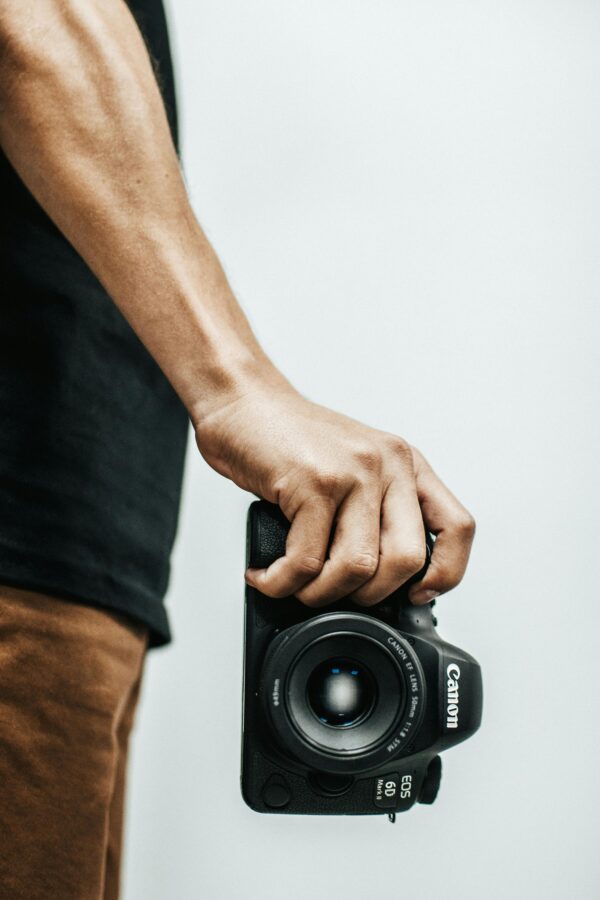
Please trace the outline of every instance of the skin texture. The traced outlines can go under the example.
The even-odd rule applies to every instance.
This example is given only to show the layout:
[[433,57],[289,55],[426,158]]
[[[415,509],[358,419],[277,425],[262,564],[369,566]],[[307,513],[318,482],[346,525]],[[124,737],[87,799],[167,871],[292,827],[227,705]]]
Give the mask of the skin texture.
[[[279,597],[294,593],[306,604],[318,606],[350,594],[359,604],[370,605],[384,598],[422,568],[425,556],[424,525],[437,536],[430,567],[422,582],[410,589],[413,603],[427,602],[458,584],[464,574],[474,534],[474,519],[443,484],[420,453],[400,437],[379,431],[306,400],[277,370],[260,347],[191,208],[148,55],[136,25],[123,0],[0,0],[0,144],[25,184],[91,268],[172,383],[189,412],[200,453],[214,469],[243,488],[278,504],[292,524],[285,556],[266,570],[248,570],[245,578],[268,596]],[[331,529],[336,528],[329,554],[327,546]]]

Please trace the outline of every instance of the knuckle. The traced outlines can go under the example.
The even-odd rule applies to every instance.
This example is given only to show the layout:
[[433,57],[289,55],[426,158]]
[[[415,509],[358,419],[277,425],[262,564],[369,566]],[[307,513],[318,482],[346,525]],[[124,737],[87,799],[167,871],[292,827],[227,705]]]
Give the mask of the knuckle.
[[[461,564],[458,558],[446,559],[442,562],[438,562],[437,565],[432,566],[431,577],[431,586],[442,593],[446,592],[457,586],[461,581],[465,573],[465,566]],[[427,576],[428,582],[430,577],[429,571]]]
[[324,560],[317,556],[305,555],[298,556],[292,562],[293,571],[296,575],[305,576],[315,576],[320,573],[324,565]]
[[475,534],[476,528],[476,522],[473,516],[469,512],[465,510],[456,519],[455,524],[455,528],[460,537],[467,540],[472,540]]
[[404,548],[397,554],[394,560],[394,569],[397,576],[407,578],[418,573],[424,567],[426,560],[426,551],[424,546],[420,547]]
[[346,560],[344,567],[345,572],[353,579],[358,578],[368,579],[374,575],[378,567],[378,558],[371,553],[359,553],[351,556]]
[[283,498],[287,498],[289,496],[291,488],[291,481],[289,475],[285,474],[278,477],[273,484],[273,490],[275,495],[280,503]]
[[259,587],[260,593],[272,599],[282,599],[290,595],[290,590],[285,586],[272,586],[266,583]]
[[360,471],[377,474],[381,471],[382,465],[382,455],[380,450],[377,446],[369,444],[365,444],[355,447],[353,454],[353,461]]
[[331,471],[318,471],[314,473],[312,480],[316,491],[320,495],[327,497],[335,496],[338,492],[341,480],[339,475]]
[[436,581],[435,587],[440,593],[445,593],[451,590],[460,583],[464,574],[462,570],[454,569],[447,569],[437,573],[435,581]]
[[408,442],[401,437],[393,434],[389,434],[386,441],[388,449],[395,457],[399,457],[411,462],[412,464],[412,451]]

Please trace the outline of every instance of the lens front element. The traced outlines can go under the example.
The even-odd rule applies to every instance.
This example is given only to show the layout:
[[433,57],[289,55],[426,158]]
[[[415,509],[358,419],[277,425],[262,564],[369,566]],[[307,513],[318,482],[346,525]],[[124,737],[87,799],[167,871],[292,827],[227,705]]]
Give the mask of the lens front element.
[[316,667],[307,682],[307,697],[310,708],[323,724],[339,728],[353,727],[363,721],[372,710],[376,697],[376,688],[372,675],[366,667],[352,660],[334,658],[325,661]]

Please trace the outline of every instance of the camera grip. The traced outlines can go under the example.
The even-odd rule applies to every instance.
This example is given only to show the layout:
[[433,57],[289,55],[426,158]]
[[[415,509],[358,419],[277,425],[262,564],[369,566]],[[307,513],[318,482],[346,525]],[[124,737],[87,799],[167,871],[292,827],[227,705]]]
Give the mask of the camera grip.
[[289,530],[290,524],[278,506],[263,500],[251,503],[248,514],[247,545],[247,565],[252,568],[265,568],[272,564],[275,560],[285,555],[286,541]]
[[[286,542],[290,524],[278,506],[263,500],[257,500],[250,505],[248,516],[247,545],[247,565],[253,568],[264,568],[269,566],[277,559],[285,554]],[[426,532],[426,560],[423,568],[410,579],[403,587],[404,588],[422,579],[428,567],[434,542],[433,536]]]

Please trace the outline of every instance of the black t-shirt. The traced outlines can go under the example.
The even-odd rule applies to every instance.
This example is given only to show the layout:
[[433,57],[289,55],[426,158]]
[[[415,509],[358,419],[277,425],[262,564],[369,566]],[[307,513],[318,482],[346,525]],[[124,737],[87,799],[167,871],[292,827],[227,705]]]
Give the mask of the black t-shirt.
[[[85,263],[38,205],[0,152],[0,582],[120,611],[150,626],[150,646],[167,643],[171,636],[163,601],[169,578],[169,559],[176,529],[188,425],[188,415],[165,377]],[[133,0],[129,4],[143,34],[157,74],[174,140],[177,136],[175,93],[166,24],[161,0]]]

